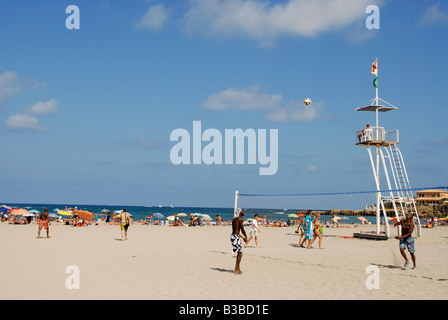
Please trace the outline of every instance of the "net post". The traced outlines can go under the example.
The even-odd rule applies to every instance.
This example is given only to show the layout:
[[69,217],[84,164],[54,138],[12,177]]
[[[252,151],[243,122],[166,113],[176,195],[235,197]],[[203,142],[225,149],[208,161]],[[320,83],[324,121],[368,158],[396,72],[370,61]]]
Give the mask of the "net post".
[[236,216],[236,214],[238,206],[238,202],[239,194],[238,189],[235,193],[235,197],[234,210],[234,219]]

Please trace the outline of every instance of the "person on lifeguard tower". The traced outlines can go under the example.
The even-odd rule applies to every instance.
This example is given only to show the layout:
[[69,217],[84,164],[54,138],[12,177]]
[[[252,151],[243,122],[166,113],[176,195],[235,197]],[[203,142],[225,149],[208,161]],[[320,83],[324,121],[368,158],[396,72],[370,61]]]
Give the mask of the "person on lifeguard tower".
[[371,135],[372,137],[373,130],[371,129],[369,123],[368,125],[367,123],[366,128],[363,129],[361,134],[358,135],[359,144],[360,142],[361,144],[361,140],[362,136],[364,138],[362,142],[368,141],[371,140]]

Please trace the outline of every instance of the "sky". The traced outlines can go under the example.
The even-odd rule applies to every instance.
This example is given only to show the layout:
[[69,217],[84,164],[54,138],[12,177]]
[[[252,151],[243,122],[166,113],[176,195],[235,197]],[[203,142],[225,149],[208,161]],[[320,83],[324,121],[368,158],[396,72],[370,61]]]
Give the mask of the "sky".
[[[10,1],[0,1],[0,202],[111,205],[232,207],[236,189],[241,193],[298,193],[343,192],[374,190],[375,184],[367,151],[356,143],[356,131],[368,124],[375,125],[375,113],[354,111],[375,97],[371,65],[378,58],[379,97],[396,106],[398,110],[380,114],[380,125],[387,131],[399,129],[399,143],[412,187],[446,186],[448,181],[448,148],[446,91],[448,68],[447,58],[448,3],[440,0],[312,0],[178,0]],[[193,121],[200,121],[202,132],[211,129],[222,136],[223,154],[226,129],[277,131],[278,168],[275,174],[260,175],[260,158],[253,164],[208,164],[174,164],[170,156],[173,148],[181,141],[169,139],[177,128],[189,133],[191,150],[205,147],[209,142],[193,145]],[[313,102],[307,108],[302,101],[309,97]],[[365,10],[373,4],[378,11]],[[79,11],[69,9],[74,4]]]

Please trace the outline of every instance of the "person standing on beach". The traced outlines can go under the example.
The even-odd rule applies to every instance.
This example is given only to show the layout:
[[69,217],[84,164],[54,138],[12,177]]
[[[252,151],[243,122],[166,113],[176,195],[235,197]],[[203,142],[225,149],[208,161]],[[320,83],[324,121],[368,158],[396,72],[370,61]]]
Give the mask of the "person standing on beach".
[[127,240],[128,240],[127,235],[127,231],[129,227],[130,222],[130,218],[128,213],[127,212],[125,208],[121,213],[120,216],[120,226],[122,238],[122,241]]
[[75,207],[75,209],[73,211],[73,226],[76,227],[78,225],[79,219],[77,207]]
[[252,238],[255,238],[256,247],[259,248],[260,248],[259,244],[258,243],[258,233],[261,232],[259,228],[258,227],[258,221],[259,217],[258,213],[256,213],[252,222],[250,230],[250,235],[249,239],[247,239],[245,246],[246,249],[249,243]]
[[401,230],[402,236],[396,236],[395,238],[400,240],[399,244],[400,252],[404,259],[405,259],[405,263],[404,267],[409,267],[410,263],[405,252],[406,246],[412,258],[413,264],[413,269],[417,268],[416,267],[416,260],[415,253],[414,240],[412,236],[412,233],[414,229],[414,224],[412,212],[408,212],[405,219],[398,222],[393,225],[396,226],[401,225]]
[[[232,245],[232,249],[234,253],[237,253],[236,262],[234,272],[235,275],[238,275],[242,273],[240,269],[240,264],[242,257],[242,240],[247,241],[247,237],[246,233],[244,229],[243,222],[244,211],[237,207],[236,212],[237,216],[232,220],[232,233],[230,238]],[[240,235],[240,231],[244,237],[243,240]]]
[[47,238],[51,238],[49,235],[49,227],[50,223],[49,219],[48,208],[45,208],[43,212],[40,214],[38,232],[38,238],[40,238],[41,229],[44,228],[46,229],[47,237]]
[[110,212],[108,209],[107,209],[106,213],[107,211],[106,218],[106,225],[110,223],[111,222],[110,218],[111,218]]

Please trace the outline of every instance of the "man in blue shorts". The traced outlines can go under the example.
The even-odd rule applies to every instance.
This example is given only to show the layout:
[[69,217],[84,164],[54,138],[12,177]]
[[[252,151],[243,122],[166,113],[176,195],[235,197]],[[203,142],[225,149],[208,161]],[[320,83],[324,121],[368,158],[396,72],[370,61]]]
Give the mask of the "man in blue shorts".
[[394,226],[401,225],[402,229],[401,232],[403,236],[396,236],[395,238],[400,240],[399,246],[401,255],[405,258],[405,263],[404,267],[409,267],[410,263],[405,252],[406,247],[407,248],[411,256],[413,263],[413,269],[417,268],[416,267],[416,260],[415,253],[414,240],[412,236],[412,233],[414,229],[414,225],[413,216],[411,212],[406,213],[406,219],[397,222]]

